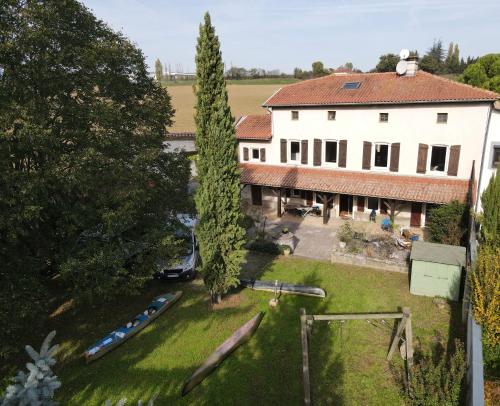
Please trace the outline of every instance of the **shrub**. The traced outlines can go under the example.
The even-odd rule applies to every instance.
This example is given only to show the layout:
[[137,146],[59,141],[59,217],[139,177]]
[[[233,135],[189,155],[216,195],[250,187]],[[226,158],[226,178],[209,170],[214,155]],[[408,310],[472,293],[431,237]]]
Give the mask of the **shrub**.
[[430,233],[430,240],[433,242],[452,245],[465,245],[466,239],[468,221],[469,213],[466,205],[457,201],[452,201],[451,203],[434,208],[431,212],[429,216],[428,228]]
[[481,233],[482,241],[487,244],[498,247],[500,246],[500,174],[497,172],[490,180],[488,186],[483,193],[481,197],[481,201],[483,209],[483,213],[481,217]]
[[487,369],[498,371],[500,368],[500,270],[500,247],[493,247],[486,245],[480,248],[478,255],[476,266],[470,277],[472,292],[472,302],[474,318],[483,328],[484,360]]
[[248,249],[274,255],[278,255],[282,253],[279,246],[273,242],[265,239],[263,238],[257,238],[249,243],[248,245]]
[[279,245],[280,254],[284,254],[285,250],[289,250],[289,251],[291,254],[293,250],[292,249],[289,245]]
[[408,405],[417,406],[457,406],[460,404],[462,384],[466,369],[465,362],[465,355],[462,342],[455,340],[455,354],[449,354],[444,352],[440,346],[434,349],[434,354],[426,354],[419,352],[415,352],[415,363],[411,371],[408,387],[405,395]]
[[339,240],[343,242],[348,243],[354,238],[354,230],[353,232],[352,226],[350,222],[345,222],[339,229],[337,233]]
[[55,404],[52,400],[55,392],[61,385],[58,377],[54,375],[51,368],[56,362],[53,357],[59,347],[56,345],[51,347],[51,342],[56,333],[53,330],[45,339],[41,347],[40,352],[36,352],[32,347],[28,345],[24,348],[33,361],[26,364],[29,373],[20,370],[14,379],[14,383],[6,388],[5,398],[1,399],[1,406],[34,405],[50,406]]
[[239,222],[240,226],[246,230],[247,230],[254,226],[255,223],[253,218],[251,216],[247,215],[242,215]]

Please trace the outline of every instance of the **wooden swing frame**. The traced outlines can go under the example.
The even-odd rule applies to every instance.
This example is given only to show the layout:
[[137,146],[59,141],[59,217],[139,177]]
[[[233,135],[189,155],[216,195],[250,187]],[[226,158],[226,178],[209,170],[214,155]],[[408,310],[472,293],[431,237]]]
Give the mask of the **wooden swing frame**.
[[309,355],[309,339],[314,321],[334,321],[357,320],[394,319],[400,319],[398,326],[387,355],[386,359],[390,361],[397,346],[404,332],[405,336],[406,363],[408,378],[410,374],[413,363],[413,349],[412,334],[411,313],[409,307],[403,307],[402,312],[392,313],[359,313],[337,314],[311,315],[307,315],[305,308],[300,308],[301,336],[303,369],[302,367],[304,399],[304,405],[311,406],[310,370]]

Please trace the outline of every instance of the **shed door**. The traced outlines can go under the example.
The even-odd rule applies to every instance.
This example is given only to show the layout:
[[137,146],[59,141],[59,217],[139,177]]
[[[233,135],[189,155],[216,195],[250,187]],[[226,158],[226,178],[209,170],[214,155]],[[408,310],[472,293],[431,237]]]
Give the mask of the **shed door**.
[[411,209],[411,213],[410,226],[415,227],[420,227],[421,225],[422,203],[412,202]]
[[257,185],[251,185],[251,192],[252,200],[252,204],[255,205],[261,206],[262,204],[262,187]]

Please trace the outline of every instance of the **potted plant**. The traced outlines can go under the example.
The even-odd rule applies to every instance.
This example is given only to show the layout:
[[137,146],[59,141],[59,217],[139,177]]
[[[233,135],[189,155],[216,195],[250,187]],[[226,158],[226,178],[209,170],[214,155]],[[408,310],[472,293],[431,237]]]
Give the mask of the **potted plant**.
[[281,250],[283,254],[283,255],[287,256],[291,254],[291,247],[287,245],[281,245]]

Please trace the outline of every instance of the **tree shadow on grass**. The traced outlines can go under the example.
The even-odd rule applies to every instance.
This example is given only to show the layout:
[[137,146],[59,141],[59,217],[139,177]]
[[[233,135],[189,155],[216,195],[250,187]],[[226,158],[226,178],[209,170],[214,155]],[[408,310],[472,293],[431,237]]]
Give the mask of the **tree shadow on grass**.
[[[279,404],[296,405],[302,403],[302,366],[299,310],[302,306],[310,313],[326,312],[332,297],[322,299],[298,296],[284,295],[276,308],[269,308],[268,301],[273,297],[273,293],[244,290],[240,307],[209,310],[204,300],[205,294],[198,292],[186,295],[185,302],[181,301],[159,318],[149,327],[125,344],[96,362],[84,367],[82,359],[66,365],[62,375],[64,394],[61,398],[67,404],[102,404],[107,397],[115,401],[124,396],[133,403],[140,398],[144,400],[159,392],[156,405],[274,405]],[[225,360],[215,371],[183,399],[180,393],[183,384],[212,351],[245,322],[259,311],[265,311],[266,315],[254,336]],[[343,368],[340,358],[331,357],[331,348],[326,337],[331,331],[319,329],[313,332],[313,341],[319,344],[311,349],[311,358],[318,361],[313,366],[312,392],[315,398],[318,385],[315,379],[340,380]],[[294,282],[309,285],[320,285],[320,279],[314,271]],[[342,404],[341,389],[334,397],[336,404]],[[318,404],[324,404],[323,397],[318,395]],[[192,329],[197,329],[200,334],[194,334]]]

